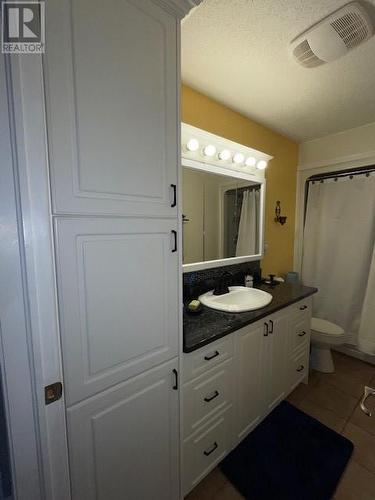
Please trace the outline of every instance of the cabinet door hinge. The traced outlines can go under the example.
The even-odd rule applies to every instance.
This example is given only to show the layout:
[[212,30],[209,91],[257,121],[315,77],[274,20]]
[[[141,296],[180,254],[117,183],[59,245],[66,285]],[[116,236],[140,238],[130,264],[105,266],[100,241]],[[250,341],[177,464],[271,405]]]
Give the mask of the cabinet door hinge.
[[54,383],[49,385],[44,388],[45,396],[45,404],[47,405],[52,403],[58,400],[62,397],[62,391],[63,387],[61,382],[56,382]]

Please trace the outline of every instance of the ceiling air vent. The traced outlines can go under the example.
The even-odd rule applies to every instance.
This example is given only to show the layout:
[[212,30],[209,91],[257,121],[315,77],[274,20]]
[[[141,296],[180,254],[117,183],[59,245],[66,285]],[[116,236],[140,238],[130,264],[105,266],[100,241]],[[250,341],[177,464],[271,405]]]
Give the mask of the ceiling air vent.
[[306,31],[291,42],[291,51],[293,56],[302,66],[310,68],[315,67],[334,60],[345,54],[350,50],[371,38],[374,33],[374,29],[370,17],[362,6],[357,2],[351,2],[333,13]]

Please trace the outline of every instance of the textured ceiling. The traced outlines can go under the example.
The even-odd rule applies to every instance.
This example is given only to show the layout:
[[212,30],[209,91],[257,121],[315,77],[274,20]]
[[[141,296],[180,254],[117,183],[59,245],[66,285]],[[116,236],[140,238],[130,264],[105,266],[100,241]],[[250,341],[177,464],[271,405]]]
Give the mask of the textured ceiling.
[[[346,4],[348,0],[204,0],[182,23],[182,76],[184,83],[253,119],[298,141],[308,140],[375,121],[375,37],[338,60],[316,68],[308,69],[298,65],[290,56],[288,50],[289,42],[307,28],[338,8]],[[375,0],[360,2],[371,10],[371,16],[375,11]]]

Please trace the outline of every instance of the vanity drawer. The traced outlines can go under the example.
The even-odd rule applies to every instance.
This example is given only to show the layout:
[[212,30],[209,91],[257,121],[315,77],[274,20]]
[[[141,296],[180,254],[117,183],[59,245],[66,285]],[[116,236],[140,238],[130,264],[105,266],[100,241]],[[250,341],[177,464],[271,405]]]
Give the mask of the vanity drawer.
[[308,347],[298,355],[290,360],[289,365],[289,377],[290,391],[294,389],[308,374],[309,370],[309,347]]
[[290,306],[290,312],[292,316],[297,316],[309,318],[311,317],[312,307],[312,301],[311,297],[307,297],[307,298],[300,301]]
[[290,352],[292,355],[297,351],[303,347],[308,345],[310,341],[310,318],[302,317],[298,316],[291,319],[289,325]]
[[185,438],[194,432],[223,408],[232,404],[233,392],[233,360],[230,359],[194,380],[183,386],[183,432]]
[[183,487],[185,495],[199,483],[225,456],[230,451],[231,443],[230,437],[231,435],[231,427],[232,409],[230,408],[221,414],[211,425],[206,427],[201,433],[198,433],[184,442],[183,449]]
[[230,334],[219,340],[201,348],[191,353],[183,353],[183,381],[184,383],[196,377],[197,377],[233,356],[234,347],[233,346],[233,335]]

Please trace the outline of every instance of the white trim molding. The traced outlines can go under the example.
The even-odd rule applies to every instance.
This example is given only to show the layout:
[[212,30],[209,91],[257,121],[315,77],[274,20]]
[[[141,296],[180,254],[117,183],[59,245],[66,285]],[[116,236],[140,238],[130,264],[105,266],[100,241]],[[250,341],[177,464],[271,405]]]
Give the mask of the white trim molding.
[[326,160],[322,160],[314,162],[302,164],[297,167],[299,171],[316,169],[318,168],[335,166],[343,168],[351,168],[357,166],[362,166],[366,164],[375,163],[375,150],[371,151],[368,151],[364,153],[360,153],[338,157],[333,159]]
[[203,0],[151,0],[160,6],[165,10],[169,12],[173,15],[180,19],[188,15],[190,11],[199,5]]
[[18,167],[20,202],[22,213],[26,281],[25,290],[29,303],[30,325],[34,374],[36,390],[34,401],[38,418],[43,481],[45,490],[43,498],[50,500],[69,500],[70,491],[64,397],[50,405],[45,404],[44,387],[52,383],[63,380],[61,361],[60,340],[57,306],[53,236],[50,200],[48,159],[45,114],[42,57],[36,55],[31,57],[12,56],[10,68],[13,110],[14,114],[14,129]]
[[19,500],[38,500],[45,499],[41,462],[40,437],[37,412],[34,404],[37,389],[33,366],[33,351],[31,343],[31,333],[29,301],[25,289],[27,278],[25,266],[25,241],[22,225],[22,209],[20,201],[20,189],[18,179],[18,165],[21,160],[17,150],[17,138],[15,132],[15,120],[11,84],[10,59],[8,55],[0,54],[0,107],[1,111],[0,134],[1,162],[0,205],[1,220],[0,229],[0,293],[0,370],[8,436],[1,435],[0,439],[4,440],[8,437],[10,459],[12,490],[12,498]]

